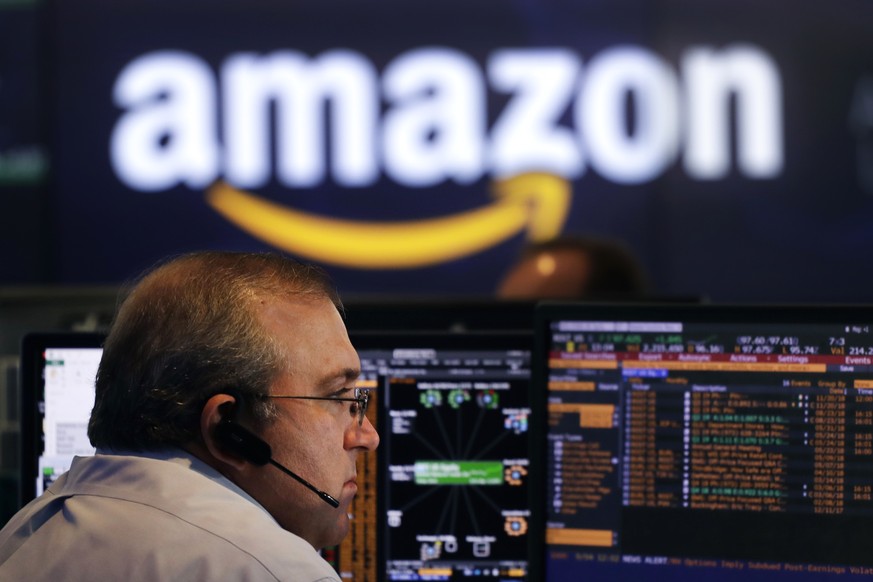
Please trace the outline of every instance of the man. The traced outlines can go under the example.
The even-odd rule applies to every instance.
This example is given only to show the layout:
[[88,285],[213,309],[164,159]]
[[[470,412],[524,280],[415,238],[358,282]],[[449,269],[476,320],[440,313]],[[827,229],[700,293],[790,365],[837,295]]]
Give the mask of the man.
[[75,460],[69,472],[13,518],[0,533],[0,580],[256,580],[339,581],[335,571],[316,553],[319,548],[339,543],[349,529],[347,510],[356,490],[355,457],[378,446],[379,436],[365,415],[367,394],[354,388],[360,365],[340,315],[339,297],[322,271],[275,255],[211,252],[186,255],[147,273],[121,307],[107,339],[96,382],[96,400],[87,432],[98,454]]
[[627,247],[616,241],[587,237],[564,236],[547,241],[529,245],[498,285],[496,292],[498,298],[512,300],[560,299],[567,300],[611,299],[615,300],[638,299],[646,295],[647,287],[646,278],[637,260]]

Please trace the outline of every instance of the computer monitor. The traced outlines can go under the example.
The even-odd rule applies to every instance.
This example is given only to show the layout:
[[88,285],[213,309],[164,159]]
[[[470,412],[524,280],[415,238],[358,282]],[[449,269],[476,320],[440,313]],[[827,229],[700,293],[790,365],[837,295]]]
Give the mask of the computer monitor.
[[535,311],[536,346],[533,359],[534,419],[545,421],[545,433],[543,498],[545,525],[544,581],[576,580],[823,581],[873,575],[873,352],[873,307],[723,306],[542,304]]
[[540,544],[530,534],[532,481],[531,456],[534,449],[528,428],[530,417],[530,359],[533,334],[526,332],[416,333],[353,334],[352,340],[361,358],[364,383],[376,389],[380,435],[377,514],[378,580],[537,580],[530,576],[530,556]]
[[96,372],[102,353],[103,333],[30,333],[23,338],[21,346],[21,467],[20,500],[23,505],[42,493],[57,477],[68,469],[74,456],[94,454],[94,450],[87,436],[87,426],[93,406]]

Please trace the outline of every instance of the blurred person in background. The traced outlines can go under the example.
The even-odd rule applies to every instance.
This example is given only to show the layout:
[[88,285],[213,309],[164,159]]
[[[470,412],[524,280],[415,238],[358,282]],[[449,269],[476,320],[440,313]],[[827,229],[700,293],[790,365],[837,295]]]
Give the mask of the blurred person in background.
[[533,300],[544,299],[567,300],[630,300],[644,298],[648,292],[647,278],[636,257],[626,245],[618,241],[587,236],[572,236],[568,235],[529,245],[524,248],[518,261],[512,265],[497,287],[496,294],[499,299],[514,300]]

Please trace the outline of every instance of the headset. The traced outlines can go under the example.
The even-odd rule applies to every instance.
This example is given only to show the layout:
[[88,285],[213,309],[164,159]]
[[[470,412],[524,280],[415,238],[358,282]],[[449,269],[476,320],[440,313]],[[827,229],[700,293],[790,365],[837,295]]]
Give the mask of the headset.
[[228,452],[238,456],[256,465],[261,466],[271,464],[315,493],[326,503],[335,508],[339,508],[339,501],[327,493],[317,488],[312,484],[272,458],[271,446],[265,441],[241,425],[231,420],[227,419],[220,422],[215,431],[215,436],[220,445]]

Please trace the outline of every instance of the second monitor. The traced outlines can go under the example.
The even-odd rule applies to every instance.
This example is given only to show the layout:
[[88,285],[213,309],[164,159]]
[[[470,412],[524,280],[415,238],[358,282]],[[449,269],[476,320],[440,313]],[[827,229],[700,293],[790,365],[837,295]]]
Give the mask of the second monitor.
[[536,546],[529,529],[532,485],[529,375],[532,337],[530,333],[488,332],[456,334],[415,334],[352,335],[359,352],[365,382],[377,388],[380,432],[378,496],[379,580],[459,580],[464,579],[529,580],[529,557]]
[[581,579],[602,580],[820,581],[873,574],[869,543],[873,530],[873,310],[867,307],[625,306],[555,304],[538,307],[534,363],[535,419],[546,421],[544,441],[545,581],[552,582]]

